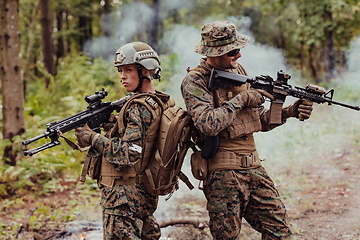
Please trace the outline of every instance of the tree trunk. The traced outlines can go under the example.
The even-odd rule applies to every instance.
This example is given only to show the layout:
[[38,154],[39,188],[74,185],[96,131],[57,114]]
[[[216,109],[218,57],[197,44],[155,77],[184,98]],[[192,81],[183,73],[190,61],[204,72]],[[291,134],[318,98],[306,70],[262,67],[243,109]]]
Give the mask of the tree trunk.
[[[41,20],[41,24],[42,46],[42,50],[44,65],[47,70],[50,74],[54,76],[55,74],[55,66],[53,54],[52,32],[51,18],[50,13],[50,4],[49,0],[39,0],[40,2]],[[50,80],[48,77],[45,77],[45,82],[46,88],[48,88]]]
[[[144,31],[144,22],[143,13],[140,11],[138,11],[136,18],[138,19],[139,27],[138,25],[137,30],[138,40],[141,42],[145,42]],[[137,0],[135,0],[135,4],[137,5],[141,3],[141,1]]]
[[[7,0],[0,0],[0,63],[1,88],[2,90],[2,110],[3,118],[2,122],[3,126],[2,132],[3,138],[12,141],[13,137],[17,135],[20,135],[25,132],[24,125],[24,100],[23,81],[21,71],[21,65],[20,48],[21,44],[20,39],[19,8],[19,1],[15,0],[11,1]],[[5,148],[4,155],[5,161],[11,165],[15,165],[17,153],[13,151],[13,147],[12,144]]]
[[153,0],[153,5],[152,7],[153,11],[153,15],[151,19],[147,22],[147,41],[150,46],[156,51],[158,52],[159,50],[158,39],[158,35],[159,15],[160,0]]
[[[79,25],[80,35],[79,42],[80,48],[82,52],[86,50],[85,47],[86,40],[92,37],[91,20],[89,17],[83,16],[79,16]],[[91,49],[88,50],[91,51]]]
[[110,17],[110,7],[109,0],[105,0],[104,3],[104,13],[103,17],[104,27],[104,33],[105,37],[110,37],[111,32]]
[[[70,53],[71,51],[71,43],[69,35],[67,35],[66,38],[66,53]],[[65,20],[66,24],[66,29],[68,32],[70,28],[69,13],[69,12],[65,12],[66,16]]]
[[179,18],[180,20],[179,13],[179,12],[177,8],[173,10],[171,14],[173,19],[174,24],[178,24],[180,22]]
[[285,49],[285,39],[282,31],[281,30],[281,26],[278,25],[278,31],[277,29],[278,35],[278,42],[277,46],[281,49]]
[[65,56],[64,43],[64,38],[62,34],[61,33],[63,29],[63,12],[62,10],[57,13],[57,24],[58,32],[60,32],[60,34],[57,40],[57,59],[58,59]]
[[303,77],[305,77],[304,70],[304,61],[305,63],[304,58],[304,42],[303,39],[300,43],[300,63],[301,73],[301,77],[305,78]]
[[84,47],[86,39],[86,17],[84,16],[79,16],[79,20],[78,25],[80,33],[79,37],[79,41],[78,43],[80,47],[80,51],[84,51]]
[[23,76],[24,80],[24,97],[26,100],[27,87],[26,82],[29,75],[29,68],[31,64],[31,60],[34,58],[31,53],[32,53],[32,48],[34,44],[35,39],[35,35],[36,17],[39,10],[39,8],[40,4],[38,3],[36,7],[33,11],[30,25],[29,30],[29,39],[27,45],[25,58],[26,60],[25,64],[25,68]]
[[[324,29],[325,39],[325,55],[327,59],[327,65],[326,69],[325,76],[327,82],[330,82],[331,79],[335,77],[335,64],[336,66],[335,59],[334,39],[333,29],[332,28],[330,29]],[[325,21],[329,21],[332,22],[332,13],[327,10],[325,10],[324,17]]]
[[309,52],[309,66],[311,71],[311,75],[315,80],[316,83],[319,83],[320,82],[317,75],[314,53],[315,45],[312,43],[309,47],[308,54]]

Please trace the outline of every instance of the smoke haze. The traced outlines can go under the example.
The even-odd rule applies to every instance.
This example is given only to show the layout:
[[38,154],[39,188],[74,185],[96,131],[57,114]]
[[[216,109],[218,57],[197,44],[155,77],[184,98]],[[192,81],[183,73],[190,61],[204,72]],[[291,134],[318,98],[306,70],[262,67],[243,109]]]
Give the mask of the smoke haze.
[[[255,137],[260,157],[268,159],[263,163],[269,170],[270,176],[280,168],[286,166],[290,167],[293,163],[302,164],[312,160],[317,157],[321,157],[324,152],[329,152],[333,154],[344,151],[345,147],[354,140],[350,137],[344,137],[344,133],[352,133],[351,127],[359,129],[359,124],[352,121],[360,118],[358,112],[347,109],[342,109],[338,106],[319,106],[315,104],[312,117],[308,121],[302,122],[295,119],[289,119],[288,123],[268,133],[256,133]],[[241,52],[242,56],[238,61],[244,66],[250,77],[258,75],[269,75],[275,78],[277,71],[282,70],[289,73],[294,77],[290,80],[290,85],[296,85],[298,73],[287,66],[286,60],[279,49],[256,43],[252,34],[249,30],[251,19],[246,17],[232,17],[225,18],[236,25],[239,32],[250,36],[251,41]],[[176,68],[179,73],[175,74],[170,78],[172,84],[165,90],[176,100],[178,105],[185,107],[180,92],[180,84],[185,75],[187,67],[193,68],[198,65],[201,56],[193,51],[194,46],[201,40],[199,28],[182,25],[176,25],[169,31],[164,33],[164,38],[160,41],[168,47],[170,53],[177,54],[179,62]],[[152,16],[151,8],[142,2],[136,6],[134,2],[123,7],[121,21],[116,27],[114,36],[110,38],[102,37],[88,41],[87,46],[97,45],[99,50],[108,53],[109,59],[113,57],[114,52],[122,45],[132,40],[140,26],[133,16],[139,13],[143,16]],[[155,214],[158,221],[166,220],[172,217],[171,207],[174,207],[176,200],[188,193],[195,198],[204,198],[203,192],[197,189],[198,181],[193,178],[190,169],[190,152],[185,159],[183,170],[195,187],[191,192],[181,181],[180,188],[169,201],[165,201],[165,197],[160,197],[159,206]],[[342,78],[335,81],[336,86],[346,86],[354,91],[356,96],[354,103],[359,105],[359,92],[360,86],[358,65],[360,61],[360,38],[352,43],[348,56],[348,71],[342,74]],[[166,0],[165,4],[167,11],[162,13],[164,17],[172,10],[182,8],[181,1]],[[339,124],[334,126],[327,122],[330,118]],[[288,98],[285,106],[296,100]],[[95,57],[103,53],[89,52]],[[204,19],[203,23],[212,21],[216,19]],[[188,7],[192,7],[191,2],[187,1]],[[163,230],[163,235],[168,231]],[[337,96],[335,91],[335,101]]]

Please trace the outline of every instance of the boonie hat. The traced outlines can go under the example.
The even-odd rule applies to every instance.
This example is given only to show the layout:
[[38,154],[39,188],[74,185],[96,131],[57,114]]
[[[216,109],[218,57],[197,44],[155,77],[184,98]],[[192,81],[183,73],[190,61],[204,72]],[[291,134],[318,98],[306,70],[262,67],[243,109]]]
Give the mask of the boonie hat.
[[202,27],[201,34],[202,40],[195,46],[194,50],[195,52],[205,56],[212,57],[224,55],[234,49],[240,49],[246,46],[250,40],[248,36],[238,33],[234,24],[228,21],[215,21],[213,22],[207,23]]

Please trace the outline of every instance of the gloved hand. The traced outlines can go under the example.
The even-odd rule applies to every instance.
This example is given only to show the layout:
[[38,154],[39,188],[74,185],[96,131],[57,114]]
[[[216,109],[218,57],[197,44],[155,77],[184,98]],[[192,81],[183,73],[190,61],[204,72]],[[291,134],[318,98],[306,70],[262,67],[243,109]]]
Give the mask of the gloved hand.
[[263,96],[268,97],[268,98],[273,100],[274,98],[272,95],[265,91],[260,89],[251,89],[240,93],[241,98],[244,102],[244,106],[246,106],[252,108],[256,108],[258,107],[265,102],[265,100]]
[[90,146],[93,138],[97,133],[91,130],[88,125],[86,125],[82,127],[79,127],[74,130],[75,132],[74,134],[78,145],[82,148],[89,146]]
[[309,118],[312,112],[313,107],[312,109],[313,104],[314,103],[309,100],[305,99],[298,99],[291,105],[287,108],[287,114],[285,114],[285,116],[286,118],[291,117],[295,117],[299,119],[301,121],[303,121]]
[[108,123],[103,127],[104,131],[104,132],[108,132],[114,125],[117,121],[117,117],[119,116],[116,116],[112,114],[111,114],[108,120]]

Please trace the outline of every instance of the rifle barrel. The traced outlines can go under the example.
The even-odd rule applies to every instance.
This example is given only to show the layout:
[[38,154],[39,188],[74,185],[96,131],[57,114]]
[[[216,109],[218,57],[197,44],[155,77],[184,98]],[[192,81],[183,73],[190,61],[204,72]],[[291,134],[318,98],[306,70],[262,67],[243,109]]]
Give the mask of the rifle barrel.
[[24,144],[24,146],[29,144],[42,138],[45,137],[49,136],[49,132],[46,132],[42,134],[31,139],[23,141],[22,144],[23,146]]
[[41,146],[34,149],[24,151],[24,155],[27,156],[27,155],[31,156],[37,153],[46,149],[54,147],[58,145],[60,145],[60,141],[51,141],[53,142],[49,142]]
[[360,111],[360,107],[358,106],[351,105],[340,102],[335,101],[331,100],[329,100],[325,102],[328,102],[329,105],[333,104],[342,106],[348,108],[355,110]]

